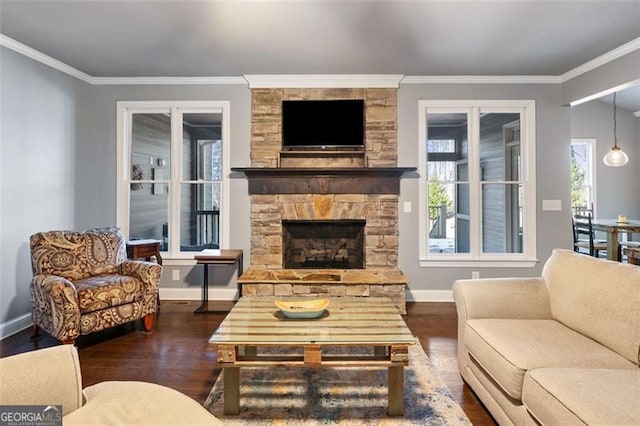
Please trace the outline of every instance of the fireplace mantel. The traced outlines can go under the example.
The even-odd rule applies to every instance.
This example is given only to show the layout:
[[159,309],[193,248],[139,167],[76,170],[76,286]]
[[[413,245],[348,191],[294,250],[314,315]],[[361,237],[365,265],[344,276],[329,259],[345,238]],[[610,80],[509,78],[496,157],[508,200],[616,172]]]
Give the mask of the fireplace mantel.
[[412,172],[418,169],[414,167],[382,167],[332,168],[275,168],[253,167],[246,168],[232,167],[231,171],[244,173],[247,177],[249,182],[248,189],[250,195],[283,194],[399,194],[400,190],[399,180],[405,172]]

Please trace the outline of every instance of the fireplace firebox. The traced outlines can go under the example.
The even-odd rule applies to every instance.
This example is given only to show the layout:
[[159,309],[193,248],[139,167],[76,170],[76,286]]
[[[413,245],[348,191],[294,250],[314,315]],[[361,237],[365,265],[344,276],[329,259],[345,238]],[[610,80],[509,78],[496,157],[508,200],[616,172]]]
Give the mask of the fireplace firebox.
[[363,269],[365,264],[364,251],[365,220],[282,220],[283,234],[283,264],[285,269]]

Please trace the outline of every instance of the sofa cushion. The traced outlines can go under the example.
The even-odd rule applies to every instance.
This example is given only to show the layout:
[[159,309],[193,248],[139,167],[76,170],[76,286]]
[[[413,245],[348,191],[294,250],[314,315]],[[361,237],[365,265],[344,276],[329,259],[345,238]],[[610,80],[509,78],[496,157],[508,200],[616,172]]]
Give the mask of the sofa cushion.
[[553,320],[481,319],[467,320],[465,332],[465,344],[470,354],[477,362],[498,384],[512,398],[520,401],[524,375],[528,370],[544,367],[578,367],[601,368],[619,368],[636,369],[635,365],[613,351]]
[[63,422],[65,426],[72,425],[99,425],[103,426],[138,425],[218,425],[223,423],[194,400],[179,392],[169,388],[155,384],[142,382],[116,381],[100,382],[83,390],[87,402],[79,409],[64,417]]
[[142,299],[146,293],[141,281],[133,277],[118,275],[101,275],[95,276],[73,282],[77,291],[78,303],[80,311],[83,314],[121,305],[130,303]]
[[543,425],[559,424],[566,425],[636,425],[640,424],[640,370],[594,369],[560,368],[543,368],[529,371],[525,376],[523,389],[522,400],[531,414]]
[[545,264],[542,274],[546,281],[549,293],[551,310],[553,318],[584,335],[597,341],[639,365],[640,350],[640,270],[638,266],[609,261],[575,253],[567,250],[556,249]]

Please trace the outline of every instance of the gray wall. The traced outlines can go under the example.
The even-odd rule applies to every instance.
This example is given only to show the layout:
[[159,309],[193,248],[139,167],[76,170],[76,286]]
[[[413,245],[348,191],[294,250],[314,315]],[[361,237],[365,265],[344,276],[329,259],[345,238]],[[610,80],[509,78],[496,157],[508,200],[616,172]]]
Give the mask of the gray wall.
[[571,108],[571,138],[596,138],[596,153],[594,158],[596,178],[596,215],[600,218],[616,218],[618,214],[624,214],[630,218],[640,218],[640,118],[636,117],[630,112],[617,108],[617,134],[618,144],[629,157],[629,163],[623,167],[609,167],[604,164],[602,159],[613,145],[613,105],[597,100],[579,105]]
[[0,47],[1,146],[0,151],[0,325],[11,320],[15,320],[31,311],[29,288],[32,275],[29,248],[29,236],[35,232],[53,229],[75,229],[79,223],[75,208],[83,201],[76,196],[78,187],[83,186],[86,176],[80,165],[86,161],[77,154],[89,143],[87,130],[89,85],[6,48]]
[[[398,94],[398,126],[399,166],[418,166],[418,101],[422,99],[532,99],[536,100],[537,200],[537,256],[540,261],[535,268],[452,268],[420,267],[419,262],[419,236],[417,231],[419,226],[419,178],[405,176],[401,184],[400,206],[404,201],[410,201],[413,207],[411,213],[399,213],[400,250],[399,257],[399,267],[409,278],[411,290],[450,290],[455,279],[471,278],[471,270],[478,270],[481,277],[535,276],[540,274],[542,264],[550,255],[553,248],[571,248],[570,212],[566,209],[570,201],[570,109],[562,106],[560,85],[535,84],[530,85],[450,84],[401,84]],[[560,199],[564,208],[560,211],[541,211],[542,199]],[[412,296],[420,299],[419,291]]]

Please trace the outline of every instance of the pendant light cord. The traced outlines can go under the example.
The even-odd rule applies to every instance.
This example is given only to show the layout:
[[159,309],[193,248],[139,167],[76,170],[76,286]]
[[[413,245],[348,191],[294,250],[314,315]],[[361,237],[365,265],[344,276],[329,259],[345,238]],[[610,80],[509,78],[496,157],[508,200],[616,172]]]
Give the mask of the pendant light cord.
[[617,148],[617,137],[616,126],[617,128],[616,115],[617,108],[616,101],[616,92],[614,92],[613,95],[613,112],[614,110],[613,117],[613,121],[614,127],[613,125],[614,135],[614,147]]

